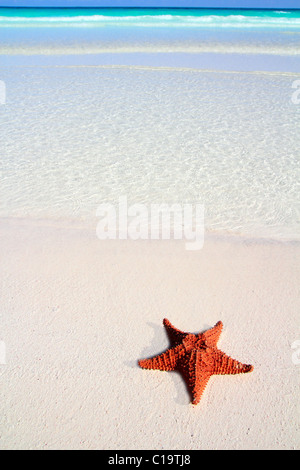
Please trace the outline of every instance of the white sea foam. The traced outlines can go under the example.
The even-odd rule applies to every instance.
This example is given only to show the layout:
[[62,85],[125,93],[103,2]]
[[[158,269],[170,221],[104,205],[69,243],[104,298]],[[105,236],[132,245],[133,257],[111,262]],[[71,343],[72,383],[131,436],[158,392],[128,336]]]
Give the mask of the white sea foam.
[[123,16],[94,14],[95,15],[51,16],[41,14],[40,16],[0,16],[0,24],[2,27],[19,26],[45,26],[46,24],[53,25],[75,26],[100,25],[112,24],[121,26],[124,25],[151,27],[151,26],[162,27],[210,27],[233,28],[251,28],[256,27],[263,28],[273,27],[283,28],[296,28],[300,27],[300,18],[287,16],[248,16],[233,14],[235,15],[219,15],[187,16],[172,14],[150,15],[133,15]]

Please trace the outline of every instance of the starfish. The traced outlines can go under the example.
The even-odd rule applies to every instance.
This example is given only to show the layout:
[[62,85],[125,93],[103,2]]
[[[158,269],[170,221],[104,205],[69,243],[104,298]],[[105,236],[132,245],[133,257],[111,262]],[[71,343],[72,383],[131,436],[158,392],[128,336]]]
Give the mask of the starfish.
[[249,372],[253,370],[253,366],[248,364],[243,364],[232,358],[217,348],[217,343],[223,327],[222,321],[217,322],[214,327],[202,333],[194,334],[181,331],[177,329],[165,318],[163,322],[172,345],[167,351],[148,359],[139,360],[139,366],[145,369],[156,369],[164,371],[172,371],[176,370],[182,373],[185,379],[192,398],[192,404],[198,404],[211,375],[236,374]]

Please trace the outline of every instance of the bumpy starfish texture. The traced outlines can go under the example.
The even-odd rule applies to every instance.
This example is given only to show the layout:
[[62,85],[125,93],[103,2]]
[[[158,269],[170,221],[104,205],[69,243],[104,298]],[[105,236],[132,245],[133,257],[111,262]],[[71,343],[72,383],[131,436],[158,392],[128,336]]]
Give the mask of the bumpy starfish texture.
[[249,372],[253,370],[253,366],[248,364],[243,364],[227,355],[217,348],[217,343],[223,327],[221,320],[212,328],[203,333],[195,334],[184,332],[177,329],[165,318],[163,322],[170,340],[172,346],[165,352],[151,358],[138,361],[140,367],[147,369],[156,369],[164,371],[171,371],[176,370],[182,373],[192,397],[192,404],[198,404],[211,375],[237,374]]

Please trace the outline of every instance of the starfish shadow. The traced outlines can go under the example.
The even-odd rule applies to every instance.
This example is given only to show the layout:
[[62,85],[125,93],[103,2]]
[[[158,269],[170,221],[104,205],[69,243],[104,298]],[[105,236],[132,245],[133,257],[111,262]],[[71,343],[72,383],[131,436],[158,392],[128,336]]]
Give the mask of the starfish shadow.
[[[162,350],[162,346],[167,337],[166,332],[162,329],[161,325],[151,322],[147,322],[147,325],[154,329],[154,333],[153,338],[151,344],[147,347],[143,349],[141,353],[137,359],[123,362],[124,364],[131,368],[139,367],[138,360],[150,355],[155,356],[159,350]],[[167,345],[165,349],[167,349]]]
[[178,405],[185,406],[190,403],[191,398],[191,394],[184,380],[182,375],[179,371],[175,370],[176,371],[170,371],[168,375],[170,376],[173,382],[177,395],[174,399],[174,400]]
[[150,355],[155,356],[157,353],[157,351],[162,350],[162,346],[165,342],[166,346],[165,350],[166,349],[170,346],[166,343],[169,343],[168,338],[166,332],[161,326],[160,324],[156,324],[148,321],[147,325],[153,328],[153,338],[151,343],[148,347],[144,348],[142,352],[141,353],[141,358],[146,357]]

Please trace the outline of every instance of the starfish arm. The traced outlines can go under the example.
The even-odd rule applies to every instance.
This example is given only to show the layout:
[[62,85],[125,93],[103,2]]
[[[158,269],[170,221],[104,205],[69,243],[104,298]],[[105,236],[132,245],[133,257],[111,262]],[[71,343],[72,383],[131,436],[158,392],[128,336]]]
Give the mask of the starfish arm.
[[209,347],[214,347],[216,346],[223,328],[223,323],[220,321],[216,323],[214,327],[210,329],[203,333],[202,332],[202,337],[203,337],[206,343]]
[[198,404],[201,398],[209,380],[211,376],[212,375],[202,372],[197,375],[197,379],[195,383],[195,385],[192,390],[192,404],[194,405]]
[[200,400],[210,378],[212,374],[213,360],[211,356],[204,351],[196,350],[195,349],[189,354],[184,356],[183,361],[180,361],[179,368],[185,379],[192,398],[192,404],[197,405]]
[[195,376],[195,383],[192,392],[192,404],[197,405],[201,398],[209,380],[211,376],[211,364],[212,362],[210,357],[205,353],[204,354],[200,351],[197,351],[196,355]]
[[186,335],[188,334],[176,328],[172,325],[168,319],[164,318],[163,323],[164,326],[167,332],[169,339],[173,345],[176,345],[181,343]]
[[169,349],[163,353],[152,358],[148,359],[140,360],[138,363],[140,367],[147,369],[153,369],[166,371],[170,371],[175,370],[176,367],[180,358],[185,354],[186,350],[184,346],[181,344],[177,346]]
[[214,353],[214,374],[221,374],[219,375],[228,374],[235,374],[251,372],[253,370],[253,366],[249,364],[244,364],[232,358],[221,351],[215,348]]

